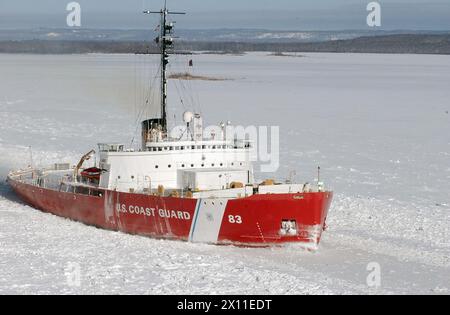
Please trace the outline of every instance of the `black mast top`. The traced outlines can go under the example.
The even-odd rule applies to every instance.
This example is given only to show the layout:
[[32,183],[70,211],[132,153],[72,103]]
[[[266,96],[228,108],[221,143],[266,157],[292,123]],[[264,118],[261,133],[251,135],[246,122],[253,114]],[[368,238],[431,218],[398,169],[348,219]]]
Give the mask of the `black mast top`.
[[161,126],[164,132],[167,132],[168,127],[167,120],[167,66],[169,62],[169,57],[170,49],[173,44],[173,39],[170,35],[173,33],[174,23],[168,23],[167,19],[168,15],[184,15],[184,12],[173,12],[168,10],[165,3],[164,9],[157,11],[144,11],[145,14],[160,14],[161,18],[160,29],[160,35],[156,39],[156,43],[158,43],[160,47],[161,61]]

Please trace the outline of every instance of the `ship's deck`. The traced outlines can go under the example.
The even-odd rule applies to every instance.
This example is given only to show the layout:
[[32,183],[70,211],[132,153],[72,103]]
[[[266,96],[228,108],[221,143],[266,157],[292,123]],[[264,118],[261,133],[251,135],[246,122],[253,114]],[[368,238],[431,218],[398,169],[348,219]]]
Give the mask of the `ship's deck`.
[[[237,188],[230,188],[217,190],[199,191],[194,191],[179,189],[144,189],[141,191],[123,191],[123,193],[129,193],[151,195],[163,197],[206,199],[213,199],[217,198],[234,199],[249,197],[256,194],[288,194],[318,192],[322,192],[327,191],[319,185],[312,185],[308,183],[304,184],[272,184],[249,185]],[[37,169],[30,168],[9,173],[8,178],[37,187],[57,191],[88,195],[102,196],[107,189],[100,187],[95,183],[83,182],[79,175],[76,182],[73,175],[74,169],[72,168],[60,170],[58,169]]]

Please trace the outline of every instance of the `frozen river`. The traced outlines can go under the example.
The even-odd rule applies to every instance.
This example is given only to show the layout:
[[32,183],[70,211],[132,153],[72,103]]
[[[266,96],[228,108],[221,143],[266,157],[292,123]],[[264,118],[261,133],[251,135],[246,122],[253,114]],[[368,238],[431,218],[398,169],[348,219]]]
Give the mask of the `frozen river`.
[[[281,135],[281,167],[276,174],[256,174],[259,179],[274,177],[285,179],[295,170],[296,180],[302,182],[314,180],[317,166],[321,166],[323,180],[334,189],[336,196],[332,205],[328,229],[318,252],[311,253],[296,247],[268,249],[251,249],[213,246],[154,240],[104,231],[38,212],[20,203],[3,182],[8,170],[29,165],[31,145],[34,164],[49,164],[62,159],[74,163],[80,155],[95,147],[97,142],[131,142],[137,135],[137,115],[146,99],[156,102],[147,86],[156,87],[151,76],[157,71],[155,57],[120,55],[42,56],[0,55],[0,254],[0,293],[228,293],[233,294],[310,293],[439,293],[450,294],[450,81],[450,56],[327,54],[306,54],[302,57],[278,57],[258,52],[242,56],[202,55],[175,57],[172,67],[174,72],[187,70],[188,59],[193,59],[195,74],[228,79],[224,81],[170,81],[170,117],[178,122],[184,109],[195,109],[203,114],[208,125],[230,120],[238,125],[279,126]],[[375,289],[367,285],[367,265],[376,262],[381,268],[381,286]],[[80,268],[81,285],[69,285],[66,274],[73,264]]]

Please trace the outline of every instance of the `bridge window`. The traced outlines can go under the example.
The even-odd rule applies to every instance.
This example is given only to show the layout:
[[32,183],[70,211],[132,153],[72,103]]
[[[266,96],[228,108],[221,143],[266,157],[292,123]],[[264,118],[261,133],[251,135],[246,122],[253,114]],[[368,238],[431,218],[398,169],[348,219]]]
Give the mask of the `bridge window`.
[[124,145],[116,144],[99,144],[99,151],[104,152],[123,152],[124,150]]

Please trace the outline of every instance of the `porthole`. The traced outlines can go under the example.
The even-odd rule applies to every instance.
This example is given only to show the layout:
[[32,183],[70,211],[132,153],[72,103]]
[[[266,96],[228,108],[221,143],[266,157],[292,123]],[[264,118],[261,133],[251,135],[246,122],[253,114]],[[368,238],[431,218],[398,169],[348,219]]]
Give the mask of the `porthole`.
[[157,165],[156,164],[155,169],[158,169],[160,167]]

